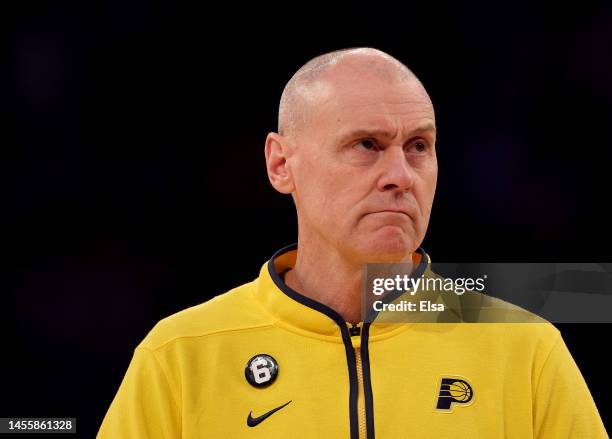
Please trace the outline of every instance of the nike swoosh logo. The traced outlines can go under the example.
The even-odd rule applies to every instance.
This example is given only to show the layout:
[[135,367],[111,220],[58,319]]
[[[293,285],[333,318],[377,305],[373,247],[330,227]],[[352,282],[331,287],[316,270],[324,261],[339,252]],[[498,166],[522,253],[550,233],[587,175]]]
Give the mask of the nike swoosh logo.
[[280,410],[286,406],[291,402],[291,400],[286,403],[269,411],[262,415],[258,417],[254,418],[252,416],[252,412],[250,412],[247,418],[247,425],[250,427],[254,427],[258,425],[270,416],[276,412]]

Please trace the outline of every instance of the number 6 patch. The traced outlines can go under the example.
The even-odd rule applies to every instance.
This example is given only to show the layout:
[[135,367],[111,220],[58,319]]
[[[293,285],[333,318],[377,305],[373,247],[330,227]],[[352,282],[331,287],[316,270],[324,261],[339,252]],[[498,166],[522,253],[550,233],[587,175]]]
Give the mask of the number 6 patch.
[[251,358],[247,363],[245,370],[245,377],[250,384],[256,387],[265,387],[273,383],[277,377],[279,369],[278,363],[276,361],[272,356],[265,354],[258,354]]

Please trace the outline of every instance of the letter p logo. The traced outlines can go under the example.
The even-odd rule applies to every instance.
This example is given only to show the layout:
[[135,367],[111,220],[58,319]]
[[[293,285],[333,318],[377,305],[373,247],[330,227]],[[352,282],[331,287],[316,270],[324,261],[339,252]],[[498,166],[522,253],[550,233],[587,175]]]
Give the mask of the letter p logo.
[[437,410],[451,411],[451,406],[455,404],[469,404],[473,398],[473,390],[471,385],[466,380],[457,378],[445,377],[441,379],[436,408]]

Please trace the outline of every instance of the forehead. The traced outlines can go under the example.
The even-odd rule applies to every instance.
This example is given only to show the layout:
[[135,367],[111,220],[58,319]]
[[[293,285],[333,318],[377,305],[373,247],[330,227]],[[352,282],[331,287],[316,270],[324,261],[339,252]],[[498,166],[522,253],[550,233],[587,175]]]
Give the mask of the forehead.
[[325,131],[346,128],[376,129],[395,128],[409,129],[413,126],[428,123],[435,126],[435,117],[433,107],[427,94],[420,83],[415,80],[390,82],[377,80],[372,78],[358,78],[360,80],[331,83],[324,87],[325,95],[313,109],[313,116],[314,129]]

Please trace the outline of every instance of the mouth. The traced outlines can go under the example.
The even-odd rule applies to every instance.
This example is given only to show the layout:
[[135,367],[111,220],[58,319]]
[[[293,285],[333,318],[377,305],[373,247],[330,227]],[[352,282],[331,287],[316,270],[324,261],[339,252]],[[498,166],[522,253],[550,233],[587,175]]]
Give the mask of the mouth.
[[388,210],[384,210],[372,212],[370,213],[378,213],[395,214],[406,215],[404,216],[410,217],[409,213],[406,211],[400,210],[386,209]]

